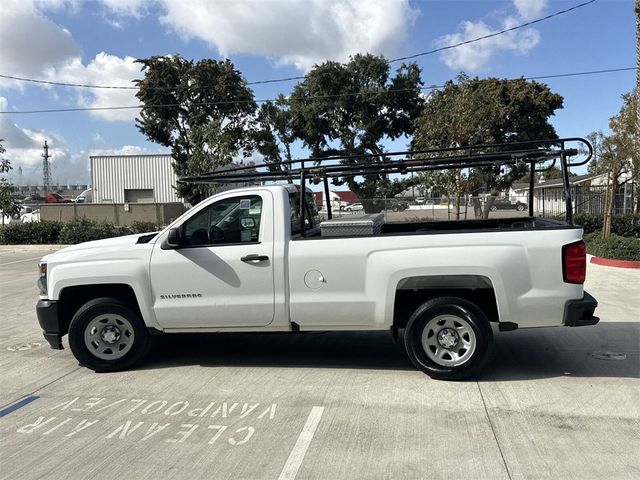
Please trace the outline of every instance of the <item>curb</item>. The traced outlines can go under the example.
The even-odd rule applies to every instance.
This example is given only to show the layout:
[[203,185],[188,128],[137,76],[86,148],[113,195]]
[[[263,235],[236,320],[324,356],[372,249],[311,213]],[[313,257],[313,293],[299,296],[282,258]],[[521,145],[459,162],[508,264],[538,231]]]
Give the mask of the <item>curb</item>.
[[591,256],[590,263],[604,266],[620,268],[625,268],[640,269],[640,261],[628,260],[618,260],[605,258],[601,257]]

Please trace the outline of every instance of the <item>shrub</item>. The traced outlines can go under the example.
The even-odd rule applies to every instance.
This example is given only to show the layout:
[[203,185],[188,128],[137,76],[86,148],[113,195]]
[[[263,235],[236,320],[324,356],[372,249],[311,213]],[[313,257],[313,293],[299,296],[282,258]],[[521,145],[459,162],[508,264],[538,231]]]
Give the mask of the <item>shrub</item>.
[[601,231],[603,222],[603,215],[587,214],[575,214],[574,217],[574,223],[578,225],[582,226],[585,236],[592,233]]
[[132,234],[144,233],[155,232],[159,231],[164,227],[160,225],[153,222],[147,222],[137,221],[133,222],[129,229]]
[[[633,237],[640,238],[640,214],[617,214],[612,216],[612,224],[611,233],[617,235],[625,237]],[[576,214],[574,217],[574,223],[583,227],[585,235],[596,232],[601,232],[603,223],[603,216],[592,214]]]
[[42,222],[18,223],[12,223],[0,229],[0,244],[55,244],[59,243],[59,237],[63,224],[59,222],[40,221]]
[[587,245],[587,252],[592,255],[607,258],[621,260],[640,260],[640,239],[631,237],[624,237],[612,234],[608,239],[604,239],[598,231],[585,236],[585,241]]
[[633,237],[640,238],[640,214],[626,214],[624,215],[614,215],[612,219],[612,233],[625,237]]
[[126,235],[131,233],[128,227],[121,227],[109,222],[97,222],[84,218],[80,218],[64,224],[60,233],[60,243],[65,244],[75,244],[90,241]]

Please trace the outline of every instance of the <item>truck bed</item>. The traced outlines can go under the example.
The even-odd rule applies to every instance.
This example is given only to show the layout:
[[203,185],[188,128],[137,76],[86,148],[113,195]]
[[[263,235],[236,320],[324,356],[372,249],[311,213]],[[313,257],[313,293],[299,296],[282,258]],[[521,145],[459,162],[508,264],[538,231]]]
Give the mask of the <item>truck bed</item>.
[[[534,230],[552,230],[570,228],[579,228],[565,221],[544,218],[526,217],[470,220],[411,222],[385,222],[379,235],[367,235],[367,237],[374,237],[392,235],[405,235],[451,233],[473,233],[503,231]],[[302,239],[335,238],[331,236],[322,237],[320,229],[315,228],[306,232],[306,237],[294,236],[295,240]],[[363,235],[350,235],[354,237]]]

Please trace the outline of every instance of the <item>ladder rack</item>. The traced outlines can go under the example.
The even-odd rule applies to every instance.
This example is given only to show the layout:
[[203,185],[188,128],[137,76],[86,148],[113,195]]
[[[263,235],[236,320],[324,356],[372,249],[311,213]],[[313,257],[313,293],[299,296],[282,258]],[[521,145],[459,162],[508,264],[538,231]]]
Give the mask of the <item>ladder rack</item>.
[[[563,177],[567,221],[572,222],[573,214],[568,172],[568,168],[586,164],[592,158],[593,148],[585,138],[572,137],[568,138],[454,147],[343,156],[313,157],[288,161],[221,169],[195,176],[180,178],[179,182],[201,184],[219,184],[299,180],[301,187],[308,181],[316,184],[324,182],[325,198],[329,198],[329,178],[346,178],[360,176],[403,174],[436,170],[473,168],[522,164],[529,164],[530,169],[529,188],[529,216],[533,217],[533,192],[535,173],[552,169],[559,159]],[[303,236],[305,229],[304,220],[306,209],[305,195],[300,195],[301,229]],[[569,158],[584,154],[583,160],[571,162]],[[552,164],[538,170],[536,166],[551,160]],[[331,218],[331,203],[327,201],[327,215]],[[569,149],[566,144],[579,144]]]

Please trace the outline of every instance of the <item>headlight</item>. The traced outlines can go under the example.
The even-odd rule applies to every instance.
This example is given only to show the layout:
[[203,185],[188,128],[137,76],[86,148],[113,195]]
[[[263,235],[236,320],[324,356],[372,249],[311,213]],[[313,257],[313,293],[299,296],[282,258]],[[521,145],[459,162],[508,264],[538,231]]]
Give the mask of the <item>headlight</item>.
[[37,283],[37,285],[42,295],[47,295],[47,263],[43,262],[39,262],[39,277]]

